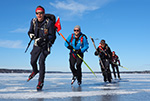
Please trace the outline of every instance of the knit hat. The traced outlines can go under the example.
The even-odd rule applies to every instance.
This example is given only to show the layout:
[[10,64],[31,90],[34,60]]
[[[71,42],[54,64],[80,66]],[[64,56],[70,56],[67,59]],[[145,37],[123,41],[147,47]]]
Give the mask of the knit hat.
[[74,28],[74,29],[77,28],[80,30],[81,30],[80,26],[78,25],[77,24]]

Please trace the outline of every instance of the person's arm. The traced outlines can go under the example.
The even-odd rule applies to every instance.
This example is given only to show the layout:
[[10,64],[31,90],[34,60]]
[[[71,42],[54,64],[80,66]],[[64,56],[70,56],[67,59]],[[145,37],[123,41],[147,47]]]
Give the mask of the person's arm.
[[94,54],[97,56],[99,53],[99,47],[98,47],[95,52]]
[[33,22],[33,18],[30,23],[30,27],[28,32],[28,36],[32,39],[34,37],[35,37],[34,27]]
[[118,55],[117,57],[117,61],[120,67],[120,61]]
[[70,44],[71,38],[72,34],[71,36],[70,34],[66,40],[68,41],[65,41],[65,46],[69,49],[73,48],[72,49],[74,48],[66,42],[69,42]]

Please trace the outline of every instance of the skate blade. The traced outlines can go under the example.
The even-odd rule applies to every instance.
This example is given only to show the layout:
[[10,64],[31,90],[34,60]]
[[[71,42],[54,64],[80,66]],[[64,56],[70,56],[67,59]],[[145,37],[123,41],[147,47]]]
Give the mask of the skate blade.
[[72,86],[74,82],[71,82],[71,84]]
[[37,93],[38,92],[42,91],[42,89],[37,89]]
[[30,78],[26,81],[29,82],[31,79]]
[[72,80],[71,85],[76,81],[74,80]]

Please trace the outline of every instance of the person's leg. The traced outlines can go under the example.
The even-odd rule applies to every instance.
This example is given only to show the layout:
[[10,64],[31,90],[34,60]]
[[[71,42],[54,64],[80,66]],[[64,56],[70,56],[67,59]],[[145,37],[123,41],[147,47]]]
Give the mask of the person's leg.
[[[100,65],[102,74],[104,78],[104,82],[108,81],[107,80],[106,78],[107,78],[106,68],[105,70],[106,66],[105,68],[105,60],[101,60]],[[104,65],[104,69],[103,67]],[[102,65],[103,65],[103,66],[102,67]]]
[[76,59],[77,58],[73,57],[72,53],[70,53],[70,60],[69,58],[70,65],[70,69],[73,75],[73,76],[77,76],[77,70],[75,68]]
[[118,75],[119,80],[120,78],[120,74],[118,66],[116,66],[117,73]]
[[38,81],[39,81],[37,86],[37,90],[41,90],[44,84],[45,72],[45,62],[47,55],[48,57],[49,51],[48,53],[45,49],[45,51],[42,51],[40,55],[39,62],[39,68],[40,66],[39,71],[39,77]]
[[42,52],[39,59],[39,68],[40,66],[39,71],[39,82],[43,83],[44,82],[45,72],[45,61],[48,54],[43,54],[43,52]]
[[41,49],[38,47],[34,46],[30,54],[31,54],[31,59],[30,63],[32,67],[34,73],[36,74],[38,71],[37,65],[37,61],[41,52]]
[[111,73],[110,68],[110,64],[108,59],[106,59],[105,64],[105,66],[107,70],[107,79],[110,83],[111,81]]
[[[83,61],[84,60],[81,60],[78,56],[77,58],[77,62],[76,66],[77,70],[77,78],[79,83],[81,84],[82,80],[82,70],[81,65]],[[81,54],[80,55],[83,59],[83,54]]]
[[116,79],[115,67],[112,63],[112,66],[114,77]]

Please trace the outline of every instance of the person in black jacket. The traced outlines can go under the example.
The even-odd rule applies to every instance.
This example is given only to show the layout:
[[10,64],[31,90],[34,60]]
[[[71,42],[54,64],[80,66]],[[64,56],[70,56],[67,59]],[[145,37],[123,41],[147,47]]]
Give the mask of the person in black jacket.
[[95,52],[96,57],[98,54],[100,57],[100,63],[102,74],[104,78],[104,82],[108,81],[111,82],[111,74],[110,67],[111,57],[112,55],[111,50],[107,44],[106,45],[105,40],[101,40],[101,41],[96,51]]
[[[28,82],[31,79],[39,72],[39,77],[38,81],[37,90],[41,90],[43,86],[44,82],[45,72],[45,62],[46,58],[50,53],[50,49],[56,38],[55,32],[54,29],[54,25],[53,21],[52,21],[49,19],[45,17],[45,10],[42,6],[38,6],[35,11],[36,15],[37,18],[32,19],[31,22],[30,28],[28,32],[29,37],[34,40],[34,45],[32,50],[30,54],[31,54],[31,64],[33,71],[29,77]],[[39,69],[38,71],[37,61],[39,58]]]
[[[115,51],[113,51],[112,54],[112,62],[111,67],[112,65],[113,73],[116,80],[116,76],[115,69],[116,68],[118,76],[118,79],[120,79],[120,75],[118,66],[119,65],[120,67],[120,62],[119,58],[115,53]],[[118,61],[118,65],[115,65],[117,64],[117,63]]]

